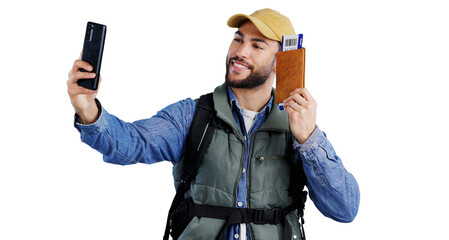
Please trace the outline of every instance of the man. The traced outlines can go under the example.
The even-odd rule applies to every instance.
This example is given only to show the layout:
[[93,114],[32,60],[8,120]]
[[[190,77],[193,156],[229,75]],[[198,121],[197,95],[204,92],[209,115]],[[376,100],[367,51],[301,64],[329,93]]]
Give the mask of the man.
[[[214,90],[213,98],[216,115],[228,128],[216,130],[186,197],[192,198],[195,205],[223,207],[240,210],[236,213],[245,215],[252,209],[282,209],[283,215],[277,219],[258,223],[253,220],[244,219],[227,227],[230,217],[223,219],[194,215],[178,239],[214,239],[225,230],[227,239],[300,239],[302,235],[297,212],[284,210],[294,201],[290,195],[290,179],[296,174],[305,174],[310,195],[317,208],[326,216],[341,222],[351,222],[357,214],[359,203],[359,189],[355,178],[345,169],[325,135],[315,124],[317,103],[307,89],[295,89],[284,102],[287,111],[281,111],[273,102],[273,86],[276,70],[275,58],[283,35],[296,34],[289,20],[278,12],[270,9],[262,9],[250,15],[237,14],[228,19],[228,25],[238,29],[230,46],[227,57],[225,83]],[[195,112],[196,101],[189,98],[173,104],[160,111],[153,117],[127,124],[106,111],[95,97],[97,92],[77,86],[78,79],[95,77],[95,73],[81,72],[80,69],[93,70],[89,64],[77,59],[69,73],[68,92],[76,114],[75,126],[80,132],[83,141],[103,154],[106,162],[125,165],[139,162],[149,164],[166,160],[173,162],[175,182],[179,180],[186,140]],[[298,164],[304,171],[289,173]],[[293,165],[288,163],[289,159],[293,159]],[[287,150],[293,147],[292,154]]]

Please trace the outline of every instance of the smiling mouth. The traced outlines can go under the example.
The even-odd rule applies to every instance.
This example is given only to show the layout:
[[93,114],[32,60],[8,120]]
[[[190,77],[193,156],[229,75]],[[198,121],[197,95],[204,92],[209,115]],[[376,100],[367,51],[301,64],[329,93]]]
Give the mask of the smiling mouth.
[[232,70],[237,71],[244,71],[250,69],[251,67],[243,62],[235,60],[231,60],[231,62]]

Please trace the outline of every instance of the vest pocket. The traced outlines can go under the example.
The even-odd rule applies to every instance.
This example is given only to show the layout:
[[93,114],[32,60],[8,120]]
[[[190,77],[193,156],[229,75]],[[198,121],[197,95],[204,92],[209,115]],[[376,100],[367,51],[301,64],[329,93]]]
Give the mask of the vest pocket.
[[274,156],[262,156],[256,157],[256,160],[261,163],[264,161],[269,160],[280,159],[284,159],[287,157],[284,155],[276,155]]
[[249,186],[250,197],[249,195],[250,203],[250,208],[267,208],[284,207],[288,206],[291,200],[288,195],[288,188],[290,181],[290,167],[286,159],[287,159],[286,155],[278,154],[280,155],[272,154],[266,155],[256,155],[257,157],[252,161],[250,170],[248,173],[250,188]]

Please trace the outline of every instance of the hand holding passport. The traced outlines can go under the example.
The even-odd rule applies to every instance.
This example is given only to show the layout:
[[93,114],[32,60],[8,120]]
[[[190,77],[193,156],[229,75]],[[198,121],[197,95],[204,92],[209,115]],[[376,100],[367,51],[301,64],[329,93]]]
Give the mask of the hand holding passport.
[[299,34],[297,35],[293,35],[283,36],[282,45],[282,51],[277,53],[276,62],[276,88],[275,101],[280,107],[282,111],[283,108],[283,101],[289,97],[291,92],[298,88],[305,88],[305,48],[302,48],[302,41],[303,35]]

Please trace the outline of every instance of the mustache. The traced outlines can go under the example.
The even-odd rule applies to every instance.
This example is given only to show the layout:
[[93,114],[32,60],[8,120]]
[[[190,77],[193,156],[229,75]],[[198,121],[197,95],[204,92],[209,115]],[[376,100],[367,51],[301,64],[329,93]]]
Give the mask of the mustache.
[[248,66],[248,69],[253,69],[253,65],[250,64],[246,61],[245,60],[240,58],[236,56],[237,57],[233,57],[229,59],[228,64],[229,66],[231,62],[231,61],[235,60],[243,63]]

